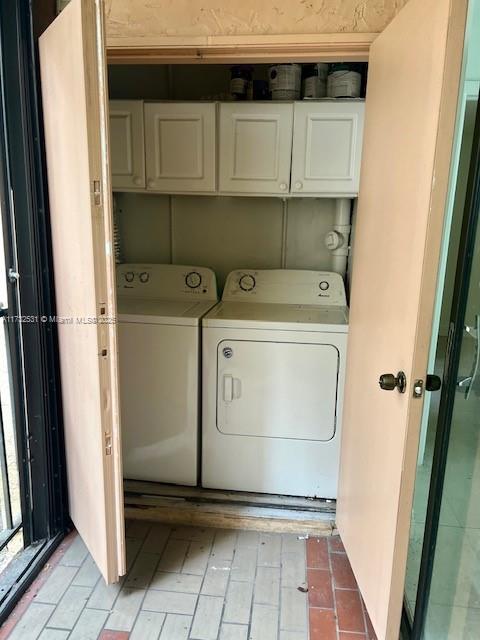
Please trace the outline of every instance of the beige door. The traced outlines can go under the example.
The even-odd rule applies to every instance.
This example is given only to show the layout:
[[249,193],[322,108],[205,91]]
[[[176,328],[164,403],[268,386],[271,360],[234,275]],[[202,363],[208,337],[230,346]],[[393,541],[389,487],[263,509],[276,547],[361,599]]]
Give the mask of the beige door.
[[107,582],[115,582],[125,571],[123,504],[117,380],[117,346],[116,342],[114,266],[112,252],[111,189],[108,159],[108,118],[103,36],[102,0],[72,0],[40,39],[40,58],[56,299],[70,516]]
[[[439,254],[451,152],[464,35],[466,0],[410,0],[371,47],[363,152],[355,243],[341,464],[337,522],[356,577],[379,640],[397,640],[401,612],[414,479],[423,399],[414,397],[414,380],[425,379]],[[378,383],[380,374],[404,371],[407,378],[406,393],[381,390]]]

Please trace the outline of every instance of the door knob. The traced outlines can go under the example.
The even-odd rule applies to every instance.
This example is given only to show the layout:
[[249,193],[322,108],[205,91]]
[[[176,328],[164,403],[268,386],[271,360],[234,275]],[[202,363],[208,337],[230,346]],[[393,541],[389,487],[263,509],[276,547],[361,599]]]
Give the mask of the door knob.
[[407,382],[405,373],[403,371],[399,371],[396,376],[390,373],[382,374],[379,379],[379,385],[382,390],[392,391],[396,388],[400,393],[405,393]]

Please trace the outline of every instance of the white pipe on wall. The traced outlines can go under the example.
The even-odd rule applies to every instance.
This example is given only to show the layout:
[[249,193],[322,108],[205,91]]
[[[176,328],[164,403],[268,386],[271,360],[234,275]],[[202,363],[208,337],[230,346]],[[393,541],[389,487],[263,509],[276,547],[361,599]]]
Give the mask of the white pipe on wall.
[[336,205],[333,229],[326,234],[325,239],[325,245],[331,251],[332,257],[332,270],[337,273],[345,277],[347,269],[348,256],[349,252],[349,240],[351,229],[350,219],[351,213],[351,200],[347,198],[340,198],[336,200]]

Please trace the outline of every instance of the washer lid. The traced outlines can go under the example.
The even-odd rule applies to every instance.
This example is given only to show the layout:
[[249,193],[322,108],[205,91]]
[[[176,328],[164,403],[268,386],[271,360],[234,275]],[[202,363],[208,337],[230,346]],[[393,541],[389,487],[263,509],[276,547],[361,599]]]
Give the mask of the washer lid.
[[188,326],[198,326],[200,318],[215,304],[213,300],[196,302],[191,300],[177,301],[153,300],[145,300],[137,298],[124,298],[120,297],[117,299],[118,319],[121,322],[179,325]]
[[202,323],[204,327],[246,328],[259,329],[275,329],[295,331],[317,331],[341,333],[348,333],[348,308],[339,306],[296,305],[240,302],[221,302],[212,309],[203,319]]

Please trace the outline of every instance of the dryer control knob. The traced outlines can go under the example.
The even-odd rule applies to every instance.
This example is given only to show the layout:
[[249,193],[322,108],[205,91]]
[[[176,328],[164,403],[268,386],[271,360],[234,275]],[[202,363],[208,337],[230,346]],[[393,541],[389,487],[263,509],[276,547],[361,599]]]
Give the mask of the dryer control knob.
[[192,271],[187,274],[185,278],[185,282],[188,287],[192,289],[196,289],[197,288],[201,285],[202,281],[201,275],[197,272],[196,271]]
[[139,276],[140,282],[145,284],[146,283],[149,281],[149,273],[147,272],[141,272]]
[[327,281],[321,281],[319,284],[319,288],[323,291],[324,291],[328,290],[330,285],[329,284]]
[[127,272],[125,272],[124,277],[126,281],[126,282],[130,283],[133,282],[134,278],[134,273],[131,271]]
[[240,288],[244,291],[251,291],[255,288],[256,282],[254,276],[253,276],[249,274],[245,274],[240,277],[239,284]]

